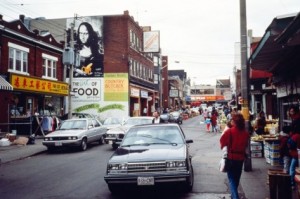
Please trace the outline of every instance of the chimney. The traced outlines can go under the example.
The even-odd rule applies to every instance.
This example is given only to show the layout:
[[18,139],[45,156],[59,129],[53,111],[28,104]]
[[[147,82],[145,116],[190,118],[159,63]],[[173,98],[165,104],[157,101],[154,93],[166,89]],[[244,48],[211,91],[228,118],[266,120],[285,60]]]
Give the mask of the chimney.
[[1,13],[0,15],[0,21],[4,20],[3,19],[3,15]]
[[124,13],[124,15],[129,15],[129,11],[127,10],[125,10]]
[[22,23],[24,23],[25,15],[19,15],[19,19],[20,19]]
[[39,30],[35,29],[32,31],[36,34],[34,35],[39,35]]

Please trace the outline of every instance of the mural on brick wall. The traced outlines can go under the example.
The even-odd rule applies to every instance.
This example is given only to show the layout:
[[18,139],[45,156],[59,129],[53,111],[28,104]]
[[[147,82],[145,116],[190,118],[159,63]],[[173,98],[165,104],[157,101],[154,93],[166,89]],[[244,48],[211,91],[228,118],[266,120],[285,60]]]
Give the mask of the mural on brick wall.
[[[80,56],[80,66],[75,66],[74,71],[73,77],[103,77],[104,71],[104,66],[103,62],[104,58],[103,37],[102,33],[103,31],[103,16],[95,16],[93,17],[84,17],[76,18],[74,27],[76,32],[74,40],[75,40],[75,49],[79,52]],[[66,23],[70,25],[74,19],[69,19]]]
[[[127,118],[129,110],[128,105],[128,73],[116,73],[104,74],[104,66],[103,61],[104,57],[103,34],[103,16],[92,16],[90,17],[80,17],[75,19],[75,25],[74,27],[76,32],[75,43],[76,48],[80,54],[80,66],[76,66],[74,69],[72,85],[72,90],[74,94],[72,97],[72,111],[74,112],[89,113],[98,116],[101,120],[110,117]],[[74,19],[72,18],[67,19],[67,26],[70,27],[70,23],[74,23]]]

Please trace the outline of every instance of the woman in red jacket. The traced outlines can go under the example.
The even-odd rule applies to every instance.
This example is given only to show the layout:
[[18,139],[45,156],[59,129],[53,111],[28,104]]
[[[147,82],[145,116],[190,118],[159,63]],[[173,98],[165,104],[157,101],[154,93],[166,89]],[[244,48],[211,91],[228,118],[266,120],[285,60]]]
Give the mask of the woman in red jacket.
[[289,170],[291,177],[291,184],[293,190],[295,187],[295,179],[294,181],[295,174],[295,170],[298,165],[298,151],[296,150],[300,149],[300,120],[298,120],[293,124],[292,129],[292,134],[290,137],[291,140],[288,141],[289,153],[291,157],[290,170]]
[[245,159],[246,155],[246,150],[248,146],[249,140],[249,134],[245,128],[245,121],[242,114],[238,113],[232,115],[232,127],[226,130],[221,136],[220,141],[221,149],[226,146],[228,151],[227,157],[231,165],[227,172],[227,176],[229,181],[231,196],[232,199],[239,199],[238,190],[240,179],[242,172],[243,163]]

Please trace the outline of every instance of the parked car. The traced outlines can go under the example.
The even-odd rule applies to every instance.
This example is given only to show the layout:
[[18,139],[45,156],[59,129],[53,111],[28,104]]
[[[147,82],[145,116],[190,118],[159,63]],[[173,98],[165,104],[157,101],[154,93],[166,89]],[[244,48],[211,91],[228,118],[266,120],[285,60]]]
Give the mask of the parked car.
[[107,130],[118,127],[122,125],[122,121],[121,123],[120,119],[112,117],[109,117],[107,118],[103,121],[102,126],[107,128]]
[[168,123],[172,121],[172,119],[170,113],[163,113],[160,115],[160,119],[163,120],[164,123]]
[[191,191],[194,183],[194,176],[192,163],[188,145],[194,141],[192,140],[186,139],[184,133],[178,124],[153,124],[151,125],[135,126],[130,128],[119,147],[113,154],[108,161],[106,174],[104,179],[108,185],[109,190],[113,193],[120,191],[125,185],[132,185],[137,187],[152,186],[159,186],[163,184],[179,183],[183,184],[184,191]]
[[99,142],[101,145],[104,141],[104,136],[107,130],[106,128],[101,126],[101,123],[97,120],[93,118],[81,118],[77,119],[71,119],[63,121],[61,125],[55,131],[48,134],[44,137],[44,141],[41,143],[49,149],[47,150],[52,150],[58,147],[77,147],[84,151],[87,149],[87,144],[94,142]]
[[[73,112],[72,114],[72,118],[70,119],[77,118],[95,118],[94,116],[88,113],[79,113]],[[65,114],[61,117],[59,118],[62,120],[67,120],[68,118],[68,114]]]
[[182,114],[180,112],[176,111],[170,113],[172,121],[173,122],[180,124],[182,124],[183,120]]
[[116,149],[119,145],[116,143],[122,141],[123,137],[130,127],[137,125],[149,124],[153,124],[152,123],[154,117],[146,116],[141,116],[137,117],[130,117],[125,121],[123,125],[115,128],[113,128],[107,131],[105,137],[105,142],[112,145],[113,149]]

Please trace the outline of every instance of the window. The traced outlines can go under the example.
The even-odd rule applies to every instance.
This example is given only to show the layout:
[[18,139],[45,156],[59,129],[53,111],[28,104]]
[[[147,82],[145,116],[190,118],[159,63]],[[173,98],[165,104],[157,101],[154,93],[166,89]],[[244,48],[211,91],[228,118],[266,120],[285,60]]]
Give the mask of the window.
[[43,70],[43,77],[47,78],[51,78],[56,79],[57,77],[57,62],[58,58],[53,56],[48,55],[43,53],[42,55],[43,59],[43,66],[42,64]]
[[8,44],[9,50],[9,64],[8,62],[9,67],[9,71],[16,72],[24,73],[28,73],[28,58],[29,48],[25,48],[25,47],[14,44],[9,42]]

